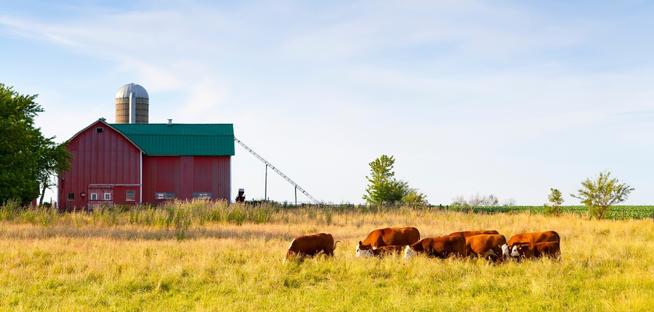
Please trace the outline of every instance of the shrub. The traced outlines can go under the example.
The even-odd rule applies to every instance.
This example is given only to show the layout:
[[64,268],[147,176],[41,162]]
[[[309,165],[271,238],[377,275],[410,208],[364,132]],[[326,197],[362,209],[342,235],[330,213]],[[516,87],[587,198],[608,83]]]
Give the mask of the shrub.
[[426,198],[426,195],[421,193],[414,189],[411,189],[402,199],[402,203],[411,207],[423,207],[428,205],[429,204]]
[[549,204],[544,206],[544,213],[546,214],[559,215],[561,212],[561,206],[564,201],[564,200],[561,193],[558,189],[552,188],[551,187],[549,196],[548,197]]
[[628,198],[628,195],[635,189],[624,183],[620,183],[618,179],[610,177],[610,172],[601,172],[595,180],[587,179],[582,182],[582,188],[578,190],[578,194],[571,194],[571,196],[580,199],[582,203],[588,208],[590,218],[594,217],[601,220],[609,210],[611,206],[623,202]]

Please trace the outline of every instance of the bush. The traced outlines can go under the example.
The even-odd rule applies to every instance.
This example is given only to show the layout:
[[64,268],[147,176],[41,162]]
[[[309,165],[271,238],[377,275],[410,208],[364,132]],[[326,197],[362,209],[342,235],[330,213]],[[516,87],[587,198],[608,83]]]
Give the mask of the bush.
[[562,197],[562,193],[557,189],[553,188],[550,189],[550,193],[548,196],[549,205],[545,205],[544,208],[544,214],[559,215],[561,212],[561,204],[565,201]]
[[590,218],[602,219],[607,213],[612,205],[618,204],[626,200],[628,195],[635,189],[624,183],[620,183],[618,179],[611,177],[611,172],[601,172],[595,180],[588,178],[582,182],[582,188],[578,190],[578,194],[572,194],[572,196],[580,200],[588,209]]

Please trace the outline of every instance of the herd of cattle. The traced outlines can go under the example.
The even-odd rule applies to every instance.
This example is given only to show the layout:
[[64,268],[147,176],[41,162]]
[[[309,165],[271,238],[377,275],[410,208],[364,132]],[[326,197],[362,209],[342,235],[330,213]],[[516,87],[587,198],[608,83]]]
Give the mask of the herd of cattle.
[[[431,257],[441,258],[456,257],[480,257],[495,261],[502,261],[508,259],[538,258],[543,257],[560,258],[560,238],[557,232],[551,231],[524,233],[513,235],[507,242],[506,238],[497,231],[493,230],[469,231],[455,232],[448,235],[420,239],[420,232],[414,227],[376,229],[369,233],[366,238],[358,243],[355,253],[356,257],[378,257],[403,254],[406,259],[422,254]],[[290,245],[286,257],[291,258],[303,258],[322,254],[332,257],[337,243],[331,234],[323,233],[310,235],[306,235],[295,238]]]

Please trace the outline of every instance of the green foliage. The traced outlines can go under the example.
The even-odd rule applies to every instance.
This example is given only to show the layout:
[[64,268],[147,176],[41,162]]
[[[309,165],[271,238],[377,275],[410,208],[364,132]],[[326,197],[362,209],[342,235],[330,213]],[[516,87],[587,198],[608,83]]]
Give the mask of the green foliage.
[[34,153],[34,149],[42,138],[40,131],[34,127],[34,119],[37,114],[43,111],[40,105],[34,103],[35,95],[28,96],[19,94],[9,87],[0,83],[0,203],[10,200],[17,200],[24,204],[35,198],[38,192],[37,168],[38,156]]
[[398,180],[394,177],[395,174],[393,170],[395,160],[393,156],[382,155],[370,163],[371,173],[370,177],[365,176],[369,183],[363,198],[368,204],[376,205],[391,204],[395,204],[401,202],[402,198],[408,193],[409,189],[408,185],[406,182]]
[[39,128],[34,125],[34,118],[43,110],[41,106],[35,102],[36,95],[22,95],[10,88],[0,83],[0,204],[10,200],[18,200],[23,206],[36,198],[42,185],[46,188],[50,186],[50,176],[60,170],[65,170],[68,166],[70,157],[64,146],[55,144],[52,138],[47,138],[43,136]]
[[426,195],[423,194],[414,189],[411,189],[402,199],[403,204],[407,205],[411,207],[416,207],[429,205],[426,198]]
[[595,180],[589,178],[583,181],[581,189],[579,189],[577,194],[570,194],[575,198],[580,199],[582,203],[588,208],[589,216],[594,217],[601,220],[609,210],[611,206],[623,202],[628,198],[628,195],[635,189],[624,183],[620,183],[619,180],[610,176],[610,172],[601,172]]
[[549,204],[544,207],[544,212],[547,214],[559,215],[561,212],[561,206],[564,201],[562,194],[558,189],[552,188],[551,187],[549,196],[548,197]]
[[394,156],[382,155],[369,164],[371,171],[371,175],[366,177],[368,184],[363,198],[369,205],[394,205],[402,203],[412,206],[422,206],[427,204],[426,196],[414,189],[410,188],[407,182],[396,179],[393,169],[395,161]]

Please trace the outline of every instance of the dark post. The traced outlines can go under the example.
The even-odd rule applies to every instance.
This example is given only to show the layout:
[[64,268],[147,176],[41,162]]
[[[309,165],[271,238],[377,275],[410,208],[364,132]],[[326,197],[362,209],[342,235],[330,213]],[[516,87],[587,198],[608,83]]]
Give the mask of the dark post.
[[264,200],[267,200],[267,176],[268,166],[266,163],[265,174],[265,183],[264,196]]
[[297,186],[295,186],[295,206],[297,206]]

